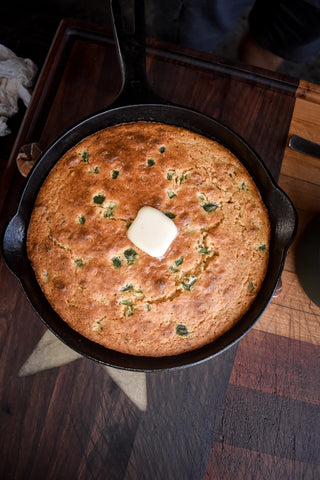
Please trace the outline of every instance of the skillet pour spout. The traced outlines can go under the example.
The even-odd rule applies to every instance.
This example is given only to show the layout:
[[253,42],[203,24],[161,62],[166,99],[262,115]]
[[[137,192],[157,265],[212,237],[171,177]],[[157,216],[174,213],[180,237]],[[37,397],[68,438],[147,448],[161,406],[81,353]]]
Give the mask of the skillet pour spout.
[[[297,226],[297,217],[295,209],[288,197],[276,184],[263,162],[253,149],[236,133],[215,119],[196,111],[166,103],[151,91],[145,75],[145,63],[136,64],[144,53],[144,44],[141,40],[141,2],[136,2],[136,28],[134,36],[137,41],[132,51],[125,43],[132,38],[122,33],[117,0],[111,0],[110,4],[113,14],[116,40],[123,76],[123,84],[119,97],[111,107],[82,121],[63,134],[45,150],[27,178],[17,211],[7,226],[2,241],[2,247],[4,258],[9,268],[19,279],[31,304],[45,325],[62,341],[82,355],[101,363],[126,370],[141,371],[172,370],[197,364],[216,356],[239,341],[252,327],[266,308],[280,279],[287,251],[294,237]],[[129,355],[110,350],[87,339],[70,328],[54,311],[41,290],[27,256],[26,241],[29,222],[38,192],[50,171],[65,153],[84,138],[98,131],[114,125],[135,122],[141,120],[170,124],[188,129],[217,141],[226,147],[242,162],[253,178],[268,211],[271,225],[270,251],[268,268],[262,287],[250,308],[236,325],[215,341],[199,349],[175,356],[154,358]]]

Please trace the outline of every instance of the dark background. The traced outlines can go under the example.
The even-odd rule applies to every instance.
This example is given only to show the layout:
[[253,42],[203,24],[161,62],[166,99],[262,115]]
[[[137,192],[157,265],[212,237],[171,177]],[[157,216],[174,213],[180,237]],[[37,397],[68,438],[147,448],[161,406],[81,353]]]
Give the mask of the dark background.
[[[108,12],[108,0],[50,0],[46,2],[41,2],[33,0],[26,1],[18,0],[3,0],[0,7],[0,42],[11,49],[19,56],[31,58],[41,68],[54,34],[62,18],[73,18],[97,24],[107,28],[111,28]],[[221,43],[213,51],[214,53],[232,60],[236,59],[237,44],[247,26],[247,12],[246,10],[234,28]],[[320,53],[313,61],[302,64],[295,64],[291,62],[285,62],[280,71],[289,75],[320,84]],[[150,24],[152,16],[152,0],[145,0],[147,21],[149,25],[148,34],[152,37],[152,28]],[[120,0],[126,14],[130,11],[132,0]]]

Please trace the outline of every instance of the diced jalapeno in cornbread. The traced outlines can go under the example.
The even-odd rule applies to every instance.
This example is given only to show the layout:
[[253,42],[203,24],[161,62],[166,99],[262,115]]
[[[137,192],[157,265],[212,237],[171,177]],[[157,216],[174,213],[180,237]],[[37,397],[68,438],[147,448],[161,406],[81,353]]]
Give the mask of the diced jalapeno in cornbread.
[[127,305],[132,305],[132,302],[131,301],[127,299],[123,299],[122,301],[121,299],[121,304],[125,305],[129,306]]
[[124,255],[127,260],[127,264],[130,265],[132,265],[135,261],[137,256],[137,252],[133,249],[131,248],[124,251]]
[[98,205],[102,205],[104,203],[105,199],[106,198],[104,194],[96,194],[98,195],[94,195],[93,199],[93,203],[97,204]]
[[176,215],[174,213],[166,211],[163,211],[163,212],[168,218],[172,219],[176,218]]
[[103,214],[104,218],[110,218],[114,216],[114,212],[116,205],[116,203],[112,202],[106,207],[106,209]]
[[100,173],[99,169],[97,166],[92,169],[88,170],[89,173],[98,174]]
[[171,199],[175,197],[177,197],[177,195],[174,191],[170,190],[168,190],[167,193],[168,197]]
[[182,255],[180,258],[175,261],[176,266],[178,267],[178,266],[182,265],[183,261],[184,261],[184,257]]
[[88,151],[84,150],[81,154],[81,161],[85,163],[89,163],[89,159],[91,155],[92,154]]
[[74,259],[74,263],[75,263],[77,267],[83,267],[85,265],[85,261],[84,263],[83,259],[79,258],[75,258],[77,259]]
[[119,170],[112,170],[111,173],[111,178],[115,180],[116,179],[119,177],[119,172],[120,174]]
[[118,257],[113,257],[111,260],[114,267],[115,268],[117,269],[121,267],[122,263],[120,258]]
[[178,176],[176,179],[176,183],[179,185],[180,185],[186,180],[190,177],[189,176],[186,172],[186,174]]
[[169,268],[173,274],[174,273],[175,273],[179,272],[179,269],[173,266],[170,266]]
[[121,287],[120,292],[122,292],[133,291],[134,289],[134,288],[132,284],[127,284],[129,285],[125,285],[122,289]]
[[183,289],[187,291],[190,291],[192,286],[194,285],[197,280],[197,278],[195,277],[191,279],[190,278],[187,282],[183,282],[182,285]]
[[184,336],[184,337],[189,335],[189,333],[187,327],[183,324],[177,324],[175,328],[175,331],[177,335]]
[[124,312],[126,317],[128,317],[132,315],[133,315],[135,309],[133,305],[128,305]]
[[167,180],[172,180],[175,172],[173,171],[175,170],[169,170],[168,169],[167,174],[166,176]]
[[218,207],[218,205],[214,203],[210,202],[203,204],[202,207],[207,213],[210,213],[215,211]]
[[209,255],[210,253],[210,249],[207,247],[202,245],[202,246],[199,247],[198,252],[203,255]]

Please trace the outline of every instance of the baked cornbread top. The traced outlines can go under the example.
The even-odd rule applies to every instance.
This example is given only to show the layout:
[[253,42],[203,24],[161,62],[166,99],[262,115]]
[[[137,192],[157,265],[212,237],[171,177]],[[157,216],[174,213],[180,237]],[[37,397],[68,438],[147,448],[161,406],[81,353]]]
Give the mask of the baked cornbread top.
[[[260,288],[267,268],[270,230],[268,215],[254,182],[244,167],[231,152],[216,142],[180,127],[148,122],[139,122],[110,127],[86,138],[65,154],[51,171],[38,194],[29,225],[27,240],[27,251],[38,282],[53,308],[72,328],[91,340],[114,350],[135,355],[156,356],[174,355],[200,347],[212,341],[234,325],[248,309]],[[162,259],[154,258],[135,247],[127,237],[127,230],[143,206],[151,206],[165,213],[177,226],[179,232]]]

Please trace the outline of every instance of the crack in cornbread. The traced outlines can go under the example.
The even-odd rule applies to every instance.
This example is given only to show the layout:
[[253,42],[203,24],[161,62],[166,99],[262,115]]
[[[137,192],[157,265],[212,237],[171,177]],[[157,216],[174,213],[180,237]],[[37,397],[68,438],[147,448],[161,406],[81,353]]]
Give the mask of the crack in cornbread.
[[[261,287],[268,263],[270,232],[268,214],[252,178],[234,155],[218,143],[183,128],[150,122],[137,122],[108,128],[86,138],[64,155],[51,171],[38,194],[29,225],[27,240],[28,256],[42,290],[55,311],[75,330],[91,340],[114,350],[135,355],[156,356],[172,355],[195,349],[211,342],[233,326],[249,308]],[[180,231],[162,259],[151,257],[133,245],[127,237],[127,230],[141,208],[146,205],[156,208],[172,219]]]

